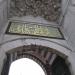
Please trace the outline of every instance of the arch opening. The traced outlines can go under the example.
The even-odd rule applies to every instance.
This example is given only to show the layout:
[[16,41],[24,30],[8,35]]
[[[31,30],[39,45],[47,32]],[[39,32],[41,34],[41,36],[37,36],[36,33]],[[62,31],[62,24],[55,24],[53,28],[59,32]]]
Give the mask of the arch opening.
[[23,58],[19,59],[13,62],[10,67],[9,74],[7,75],[46,75],[44,71],[41,67],[41,66],[31,59],[27,58]]

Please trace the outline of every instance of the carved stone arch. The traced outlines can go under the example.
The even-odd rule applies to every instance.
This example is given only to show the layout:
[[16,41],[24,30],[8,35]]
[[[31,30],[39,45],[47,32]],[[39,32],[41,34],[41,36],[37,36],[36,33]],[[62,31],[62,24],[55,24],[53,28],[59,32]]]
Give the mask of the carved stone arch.
[[24,38],[26,39],[22,38],[18,38],[20,39],[16,39],[8,41],[7,41],[0,45],[2,46],[1,49],[5,52],[9,51],[15,48],[24,46],[25,45],[33,45],[31,44],[35,45],[39,45],[53,49],[54,52],[54,50],[58,53],[60,53],[66,56],[68,56],[70,54],[71,50],[68,48],[56,42],[48,40],[43,39],[31,38]]
[[[39,45],[35,45],[31,44],[32,45],[26,45],[19,47],[13,49],[6,52],[6,53],[10,54],[14,54],[13,57],[15,54],[16,52],[17,56],[16,54],[17,58],[12,57],[15,59],[13,60],[20,58],[20,56],[25,57],[22,55],[27,54],[28,54],[36,57],[44,63],[46,63],[46,60],[51,60],[49,59],[50,55],[52,58],[53,54],[54,56],[59,55],[60,56],[57,52],[52,49],[51,48]],[[64,54],[60,55],[63,56],[63,55]]]
[[[29,50],[31,49],[32,50],[32,52],[29,51],[29,52],[26,52],[26,54],[29,54],[29,55],[35,56],[37,58],[42,61],[42,59],[39,59],[39,56],[42,56],[42,55],[39,55],[39,56],[36,55],[38,53],[39,54],[40,51],[38,51],[40,49],[41,46],[43,49],[42,49],[44,53],[43,53],[43,57],[44,57],[45,62],[43,61],[44,65],[46,63],[46,60],[45,59],[46,59],[46,56],[48,60],[50,60],[51,62],[48,61],[48,62],[51,65],[53,61],[54,56],[56,58],[56,56],[60,56],[63,57],[65,60],[68,56],[70,51],[64,47],[53,42],[50,41],[46,41],[46,40],[40,40],[40,39],[18,39],[18,40],[9,41],[5,43],[2,45],[2,49],[8,54],[10,53],[12,53],[16,51],[17,52],[17,51],[21,51],[26,48],[26,47],[29,48]],[[47,56],[48,55],[48,53],[51,53],[51,55],[49,54],[49,56]],[[44,49],[46,49],[46,51]],[[21,54],[25,52],[23,52]],[[34,51],[35,51],[35,54]],[[66,52],[67,52],[67,55]],[[28,50],[26,49],[28,51]],[[62,51],[62,50],[64,50]],[[36,53],[36,52],[38,52]],[[42,58],[40,57],[40,58]],[[36,51],[35,50],[36,50]],[[42,53],[41,53],[42,54]],[[49,57],[50,56],[50,57]],[[49,58],[48,57],[49,57]],[[53,57],[53,58],[52,58]],[[52,59],[52,60],[51,60]]]

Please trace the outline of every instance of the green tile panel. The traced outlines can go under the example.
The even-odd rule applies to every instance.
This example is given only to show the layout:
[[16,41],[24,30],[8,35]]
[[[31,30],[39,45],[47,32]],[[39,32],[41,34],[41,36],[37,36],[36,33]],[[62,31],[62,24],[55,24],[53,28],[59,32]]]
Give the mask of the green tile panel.
[[41,24],[39,24],[35,23],[37,24],[27,23],[13,22],[11,22],[8,27],[6,32],[9,33],[13,34],[17,34],[21,35],[19,34],[23,35],[21,34],[26,35],[41,36],[39,37],[43,36],[41,37],[53,38],[57,38],[62,39],[63,37],[62,33],[60,32],[59,28],[55,27],[48,26]]

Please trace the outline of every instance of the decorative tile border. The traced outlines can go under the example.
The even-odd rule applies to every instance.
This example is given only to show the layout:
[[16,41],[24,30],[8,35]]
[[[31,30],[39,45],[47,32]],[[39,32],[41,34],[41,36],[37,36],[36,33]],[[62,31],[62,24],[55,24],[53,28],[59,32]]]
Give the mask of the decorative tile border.
[[46,26],[42,24],[33,23],[29,23],[17,22],[9,22],[9,24],[6,31],[6,34],[11,34],[20,35],[24,35],[33,36],[42,37],[51,38],[60,39],[64,39],[64,37],[61,32],[59,28],[56,27]]

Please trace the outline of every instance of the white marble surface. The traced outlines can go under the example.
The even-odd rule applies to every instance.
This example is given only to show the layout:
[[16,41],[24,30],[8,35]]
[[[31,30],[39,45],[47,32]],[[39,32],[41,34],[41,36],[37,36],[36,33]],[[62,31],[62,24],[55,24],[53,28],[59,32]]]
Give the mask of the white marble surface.
[[38,17],[28,16],[24,16],[22,17],[17,17],[9,18],[9,20],[17,20],[22,21],[33,22],[46,24],[48,25],[49,24],[51,26],[58,26],[60,25],[54,22],[50,22],[39,16]]
[[75,6],[75,0],[71,0],[72,5]]
[[1,34],[5,25],[7,21],[7,1],[3,0],[0,5],[0,37],[1,35]]
[[68,9],[68,11],[65,17],[63,28],[63,33],[64,31],[65,35],[67,42],[72,50],[75,52],[75,7],[70,5]]

